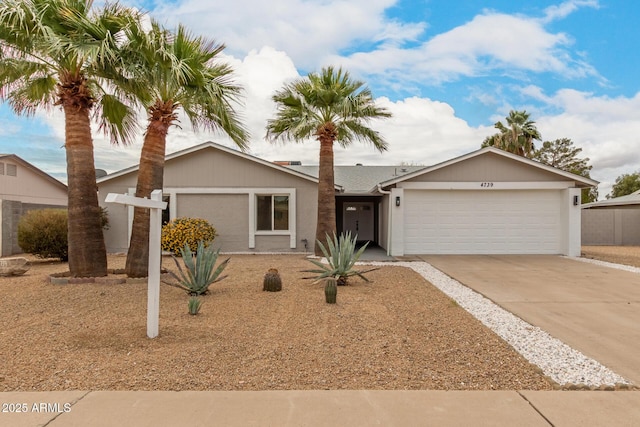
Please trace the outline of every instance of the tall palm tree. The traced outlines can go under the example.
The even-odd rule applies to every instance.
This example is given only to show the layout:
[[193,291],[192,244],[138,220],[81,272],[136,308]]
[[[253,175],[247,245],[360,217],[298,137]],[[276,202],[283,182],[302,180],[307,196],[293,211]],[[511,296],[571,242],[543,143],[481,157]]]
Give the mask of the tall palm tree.
[[387,149],[387,144],[382,136],[366,125],[373,119],[392,117],[386,109],[376,106],[370,90],[364,86],[363,82],[351,79],[349,73],[340,68],[326,67],[319,73],[311,73],[306,77],[287,84],[272,97],[277,106],[276,118],[268,120],[266,137],[271,140],[294,141],[299,142],[313,137],[320,142],[318,198],[318,210],[315,251],[316,255],[322,255],[317,242],[326,242],[326,236],[332,236],[336,231],[334,169],[334,158],[333,145],[335,141],[344,148],[356,141],[370,143],[381,152]]
[[115,95],[106,91],[105,81],[97,77],[94,71],[119,60],[118,45],[122,42],[123,30],[139,18],[132,11],[117,5],[109,5],[94,11],[91,0],[3,0],[0,7],[0,100],[7,100],[17,114],[33,115],[40,108],[50,109],[59,105],[64,113],[68,188],[68,220],[69,267],[72,277],[103,276],[107,274],[106,250],[101,225],[101,213],[98,203],[91,126],[91,113],[98,118],[101,128],[110,134],[113,142],[126,142],[134,134],[135,124],[133,112]]
[[[178,114],[181,109],[195,130],[202,128],[208,131],[224,131],[242,151],[247,148],[248,134],[238,117],[233,104],[238,103],[242,88],[232,82],[232,68],[219,60],[219,55],[225,47],[201,37],[194,37],[181,25],[174,34],[152,21],[149,31],[139,27],[133,28],[129,35],[130,43],[125,47],[123,56],[130,67],[125,74],[128,80],[122,81],[122,88],[136,96],[148,113],[148,121],[141,154],[136,191],[136,197],[149,197],[153,189],[162,189],[166,139],[170,127],[178,123]],[[149,210],[135,208],[132,232],[126,263],[126,272],[129,277],[144,277],[148,275]]]
[[506,126],[501,122],[497,122],[494,126],[500,132],[487,138],[482,142],[482,147],[491,146],[525,157],[532,157],[535,148],[532,140],[541,140],[541,136],[536,127],[535,122],[529,119],[530,114],[525,111],[519,111],[511,110],[506,118]]

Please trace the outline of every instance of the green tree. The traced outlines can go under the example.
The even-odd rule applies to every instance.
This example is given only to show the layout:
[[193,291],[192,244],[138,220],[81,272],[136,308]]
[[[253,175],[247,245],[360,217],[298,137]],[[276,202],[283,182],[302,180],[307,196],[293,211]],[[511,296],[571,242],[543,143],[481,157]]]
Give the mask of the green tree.
[[[539,149],[535,150],[531,158],[542,163],[583,177],[590,178],[590,173],[592,166],[588,164],[590,158],[579,158],[578,155],[582,152],[582,148],[575,147],[570,138],[564,138],[551,141],[545,141]],[[582,190],[582,203],[588,203],[596,201],[598,197],[597,186],[590,188],[586,188]]]
[[483,147],[491,146],[525,157],[530,157],[535,149],[533,140],[541,140],[541,136],[536,127],[534,121],[530,120],[530,114],[525,111],[520,111],[512,110],[506,118],[506,125],[499,121],[494,126],[499,132],[486,138],[481,145]]
[[[194,37],[181,25],[174,34],[162,28],[157,22],[152,21],[150,30],[146,30],[141,27],[131,27],[129,34],[129,43],[124,49],[123,57],[128,66],[126,76],[130,79],[119,82],[122,89],[135,96],[148,112],[148,120],[140,160],[136,191],[136,197],[149,197],[153,190],[163,188],[163,179],[166,139],[170,127],[178,124],[178,114],[181,110],[191,123],[194,130],[224,131],[242,151],[247,148],[248,134],[238,117],[233,105],[239,103],[241,88],[232,82],[233,69],[218,58],[225,47],[201,37]],[[126,272],[129,277],[144,277],[148,275],[149,210],[135,207],[131,239],[126,262]]]
[[278,140],[301,142],[313,137],[320,143],[319,164],[318,206],[315,253],[321,257],[322,253],[317,242],[326,242],[327,236],[333,236],[336,232],[334,169],[334,142],[346,147],[355,141],[370,143],[381,152],[387,149],[387,144],[381,135],[367,126],[372,119],[387,118],[392,115],[385,109],[376,106],[370,90],[361,81],[353,80],[348,73],[340,68],[326,67],[319,73],[310,73],[307,78],[302,78],[287,84],[272,97],[277,106],[276,117],[268,121],[266,137],[274,142]]
[[134,112],[112,92],[108,91],[107,81],[99,77],[99,70],[120,60],[118,45],[123,43],[124,30],[139,18],[132,10],[116,5],[107,5],[100,9],[93,9],[91,0],[3,0],[0,4],[0,100],[7,100],[16,113],[31,116],[40,108],[49,109],[59,106],[64,113],[68,188],[68,218],[69,268],[72,276],[103,276],[107,274],[106,250],[101,225],[101,213],[97,196],[91,124],[91,113],[97,117],[101,128],[111,136],[113,142],[126,142],[133,134],[135,127]]
[[606,195],[606,199],[627,195],[640,190],[640,171],[635,173],[627,174],[623,174],[617,177],[613,186],[610,193]]

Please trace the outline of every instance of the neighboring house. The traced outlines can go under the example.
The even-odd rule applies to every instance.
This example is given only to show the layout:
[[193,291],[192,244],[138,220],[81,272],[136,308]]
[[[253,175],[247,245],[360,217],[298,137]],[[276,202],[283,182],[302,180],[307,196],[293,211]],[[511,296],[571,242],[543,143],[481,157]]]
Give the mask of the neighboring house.
[[[349,230],[358,234],[358,239],[371,241],[395,256],[432,253],[457,254],[555,254],[580,255],[580,192],[582,188],[598,185],[596,181],[562,171],[492,147],[488,147],[431,167],[403,166],[336,166],[336,215],[338,232]],[[317,217],[317,167],[302,166],[292,162],[286,166],[267,161],[209,142],[166,156],[163,194],[170,205],[164,219],[188,216],[208,219],[220,233],[215,244],[227,252],[312,251]],[[104,233],[109,252],[123,252],[127,249],[132,219],[132,207],[108,206],[111,228]],[[134,166],[98,179],[101,204],[108,193],[134,193],[138,167]]]
[[582,205],[582,241],[584,245],[612,245],[635,246],[640,245],[640,189],[632,194]]
[[0,154],[0,233],[1,237],[0,256],[8,256],[22,252],[18,245],[17,237],[18,223],[23,214],[30,210],[49,208],[67,208],[67,186],[14,154]]

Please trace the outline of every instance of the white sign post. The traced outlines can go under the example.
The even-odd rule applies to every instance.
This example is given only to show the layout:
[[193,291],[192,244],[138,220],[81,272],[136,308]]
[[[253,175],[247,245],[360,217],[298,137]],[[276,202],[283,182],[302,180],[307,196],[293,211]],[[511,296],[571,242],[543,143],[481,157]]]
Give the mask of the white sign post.
[[105,198],[105,202],[110,203],[117,203],[150,209],[149,248],[148,273],[147,328],[147,334],[149,338],[154,338],[158,336],[159,326],[160,269],[161,267],[161,229],[162,225],[161,221],[162,217],[161,213],[166,207],[167,203],[162,201],[162,190],[153,190],[150,199],[136,197],[124,194],[109,193]]

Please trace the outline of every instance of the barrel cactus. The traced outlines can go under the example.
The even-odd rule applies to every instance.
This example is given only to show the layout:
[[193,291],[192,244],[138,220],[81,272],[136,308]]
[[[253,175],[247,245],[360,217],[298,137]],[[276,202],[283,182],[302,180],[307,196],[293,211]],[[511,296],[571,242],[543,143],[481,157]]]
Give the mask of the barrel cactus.
[[325,288],[325,296],[326,302],[330,304],[334,304],[336,303],[337,291],[337,282],[335,278],[331,277],[326,279]]
[[282,290],[282,281],[277,269],[272,268],[267,271],[264,277],[263,284],[263,291],[277,292]]

